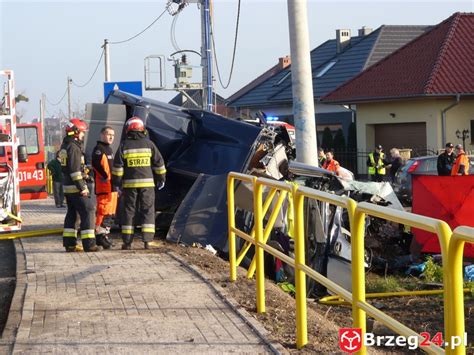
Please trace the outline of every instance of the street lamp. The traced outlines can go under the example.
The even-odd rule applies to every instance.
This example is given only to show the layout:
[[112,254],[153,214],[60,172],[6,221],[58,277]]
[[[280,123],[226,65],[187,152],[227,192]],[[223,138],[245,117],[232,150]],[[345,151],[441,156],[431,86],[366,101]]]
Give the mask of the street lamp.
[[459,129],[455,131],[457,139],[462,139],[463,144],[463,148],[465,151],[465,140],[469,138],[469,130],[467,129],[463,129],[461,133]]

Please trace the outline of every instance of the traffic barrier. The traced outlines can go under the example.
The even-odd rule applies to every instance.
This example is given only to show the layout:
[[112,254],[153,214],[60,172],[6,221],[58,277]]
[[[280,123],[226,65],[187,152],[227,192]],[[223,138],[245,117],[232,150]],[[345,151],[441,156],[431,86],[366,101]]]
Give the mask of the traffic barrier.
[[[330,290],[352,305],[353,327],[362,329],[362,333],[366,333],[366,313],[399,334],[408,337],[417,337],[420,344],[427,341],[424,337],[372,306],[366,302],[364,259],[365,216],[369,215],[435,233],[440,241],[443,264],[444,302],[444,320],[447,339],[464,336],[464,313],[461,317],[458,308],[463,296],[462,272],[456,272],[462,265],[462,247],[465,241],[474,242],[474,228],[459,227],[452,243],[459,243],[461,251],[452,251],[453,255],[449,254],[451,230],[444,221],[384,207],[364,202],[358,204],[352,199],[304,187],[293,186],[283,182],[237,173],[229,173],[228,178],[228,206],[230,279],[235,282],[237,275],[235,237],[238,236],[255,246],[256,274],[257,312],[261,313],[265,312],[264,265],[263,251],[267,252],[295,268],[297,343],[297,348],[302,348],[307,342],[306,287],[306,276],[310,277]],[[329,203],[347,209],[350,223],[352,252],[352,293],[305,265],[304,213],[303,209],[305,197]],[[294,199],[295,240],[295,259],[294,259],[267,245],[265,237],[273,225],[271,215],[265,229],[263,225],[265,215],[270,204],[269,197],[279,193],[281,197],[285,191]],[[236,228],[234,215],[235,207],[234,199],[235,179],[253,184],[254,212],[254,227],[250,235]],[[444,353],[444,349],[431,342],[423,350],[429,353]],[[446,353],[464,354],[466,350],[461,347],[456,348],[446,347]],[[269,196],[263,205],[263,187],[271,188]],[[365,354],[367,349],[363,345],[358,353]],[[281,208],[277,202],[276,207]]]
[[[474,244],[474,228],[461,226],[455,229],[449,242],[448,253],[448,261],[446,269],[449,275],[448,280],[448,286],[451,291],[451,296],[449,312],[452,316],[451,320],[452,324],[451,337],[446,338],[450,341],[454,341],[454,336],[459,337],[456,339],[462,339],[465,332],[464,298],[463,291],[463,255],[465,243],[469,243]],[[457,347],[450,346],[451,349],[450,354],[466,354],[465,344],[462,340]]]

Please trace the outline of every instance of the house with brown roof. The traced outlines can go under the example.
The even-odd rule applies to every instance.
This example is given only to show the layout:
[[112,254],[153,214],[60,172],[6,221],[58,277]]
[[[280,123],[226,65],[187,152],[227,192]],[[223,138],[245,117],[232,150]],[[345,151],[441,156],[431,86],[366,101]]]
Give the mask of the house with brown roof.
[[[310,54],[311,62],[316,121],[318,132],[318,141],[321,142],[323,130],[328,127],[334,135],[338,129],[342,129],[344,135],[348,135],[349,127],[353,119],[353,111],[341,105],[330,105],[321,103],[319,99],[399,48],[428,30],[431,26],[397,25],[383,25],[374,30],[366,27],[359,28],[357,35],[352,35],[350,29],[336,29],[336,38],[327,40],[312,50]],[[239,90],[227,99],[227,106],[237,109],[244,118],[263,110],[268,116],[277,116],[281,120],[293,124],[293,104],[291,70],[291,57],[279,58],[278,63]]]
[[[446,142],[462,143],[455,133],[468,130],[472,133],[466,144],[466,150],[474,150],[474,139],[472,134],[474,127],[474,13],[455,13],[450,17],[364,71],[322,98],[323,103],[334,104],[357,105],[357,146],[360,151],[372,150],[376,144],[382,144],[387,151],[393,147],[413,149],[419,151],[431,150],[436,151],[444,146]],[[358,173],[365,172],[363,166]]]

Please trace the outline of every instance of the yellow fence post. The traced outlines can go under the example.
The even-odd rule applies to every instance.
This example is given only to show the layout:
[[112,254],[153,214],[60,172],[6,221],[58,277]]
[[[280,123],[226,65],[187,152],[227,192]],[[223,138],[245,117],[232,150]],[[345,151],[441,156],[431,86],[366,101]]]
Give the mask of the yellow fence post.
[[306,276],[300,266],[305,264],[305,245],[304,222],[304,195],[297,192],[298,188],[294,185],[293,188],[295,232],[294,246],[295,252],[295,266],[296,306],[296,314],[297,348],[300,349],[307,344],[308,340],[307,329]]
[[235,213],[234,190],[234,182],[235,180],[232,174],[230,173],[227,178],[227,193],[228,215],[228,235],[229,253],[230,275],[230,281],[236,281],[237,277],[236,254],[236,243],[235,234],[232,229],[235,227]]
[[444,334],[447,339],[451,337],[452,325],[452,320],[453,316],[450,311],[450,304],[452,301],[451,295],[452,291],[449,286],[450,284],[450,279],[451,275],[447,266],[449,262],[449,242],[452,234],[452,230],[446,222],[442,221],[438,221],[436,228],[436,233],[438,237],[442,257],[443,273],[443,289],[444,287],[443,299],[445,334]]
[[[279,212],[285,200],[287,195],[287,191],[280,191],[280,195],[277,200],[277,201],[273,207],[273,211],[271,213],[266,226],[265,226],[262,237],[262,243],[266,244],[271,233],[273,227],[279,215]],[[247,272],[247,278],[252,278],[255,272],[256,264],[256,256],[252,260]],[[264,205],[262,213],[262,217],[265,217],[266,213],[265,207]]]
[[[366,314],[364,310],[359,307],[358,302],[366,302],[365,295],[365,261],[364,257],[365,217],[365,213],[361,212],[356,208],[354,215],[353,228],[351,231],[351,248],[352,270],[352,295],[353,299],[352,306],[353,328],[361,328],[362,338],[366,332]],[[366,354],[366,348],[362,341],[362,346],[358,353],[361,354]]]
[[451,315],[451,321],[449,334],[446,338],[446,354],[466,354],[465,339],[465,322],[464,305],[463,282],[463,254],[465,241],[474,243],[474,228],[470,227],[457,227],[454,231],[449,243],[448,254],[448,262],[447,267],[449,274],[449,285],[446,286],[450,289],[450,307],[449,311]]
[[263,224],[262,199],[263,185],[259,184],[258,179],[254,187],[254,212],[255,244],[256,266],[256,281],[257,303],[257,313],[265,313],[265,285],[264,262],[264,251],[261,246],[263,239]]

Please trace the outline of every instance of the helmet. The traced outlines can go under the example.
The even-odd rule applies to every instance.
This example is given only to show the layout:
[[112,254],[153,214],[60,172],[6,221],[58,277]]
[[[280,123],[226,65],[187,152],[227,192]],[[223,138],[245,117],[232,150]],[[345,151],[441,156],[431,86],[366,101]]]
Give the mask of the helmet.
[[65,130],[67,135],[70,136],[76,136],[81,132],[85,132],[88,130],[88,126],[86,122],[78,118],[72,118],[66,125]]
[[145,127],[143,121],[138,117],[135,116],[127,120],[125,127],[127,133],[132,131],[143,132],[145,131]]

